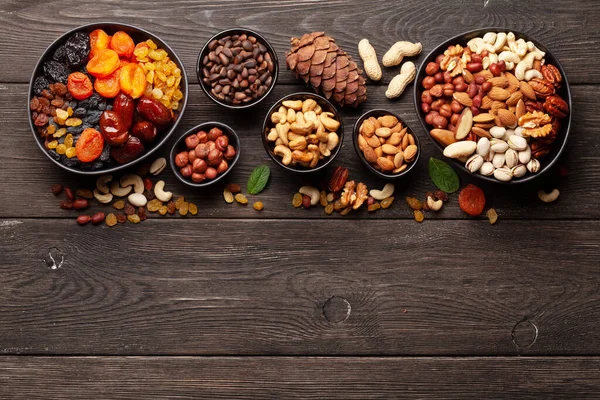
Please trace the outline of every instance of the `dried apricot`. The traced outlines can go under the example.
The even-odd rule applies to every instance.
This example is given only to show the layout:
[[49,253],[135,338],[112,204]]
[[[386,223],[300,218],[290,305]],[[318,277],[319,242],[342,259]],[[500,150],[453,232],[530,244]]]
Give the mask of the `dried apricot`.
[[196,205],[193,203],[189,203],[188,209],[189,207],[189,213],[193,215],[197,215],[198,211],[197,205]]
[[68,80],[67,87],[70,94],[77,100],[83,100],[89,97],[93,94],[93,86],[90,78],[86,75],[80,72],[73,72],[68,76]]
[[93,76],[97,78],[103,78],[107,77],[113,73],[120,65],[120,60],[118,54],[114,50],[110,49],[103,49],[98,51],[92,59],[88,62],[87,67],[87,72]]
[[126,33],[122,31],[117,31],[112,37],[110,41],[110,48],[114,50],[120,57],[129,58],[133,55],[134,50],[135,46],[133,39]]
[[90,162],[96,160],[102,153],[104,145],[104,139],[101,133],[95,129],[91,128],[86,128],[82,133],[76,144],[76,152],[80,161],[85,162]]
[[129,63],[121,68],[119,75],[119,83],[121,91],[135,99],[141,97],[145,92],[147,83],[144,71],[142,67],[135,63]]
[[91,32],[89,36],[90,40],[90,48],[91,48],[89,56],[90,59],[94,57],[98,51],[102,50],[107,49],[111,41],[110,37],[106,32],[101,29],[98,29]]
[[485,207],[486,201],[484,193],[480,188],[472,184],[470,184],[461,190],[459,197],[459,205],[461,210],[472,216],[476,216],[482,213]]
[[110,213],[106,216],[105,221],[106,225],[110,227],[114,226],[118,223],[116,215],[114,213]]
[[102,96],[106,98],[113,98],[117,96],[120,91],[119,76],[120,71],[118,69],[108,76],[104,78],[97,78],[94,83],[94,89]]

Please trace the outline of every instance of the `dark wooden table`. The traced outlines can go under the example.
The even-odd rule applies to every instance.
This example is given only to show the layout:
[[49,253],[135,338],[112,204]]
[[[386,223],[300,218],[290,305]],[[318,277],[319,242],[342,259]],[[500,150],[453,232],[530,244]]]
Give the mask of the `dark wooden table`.
[[[0,380],[0,398],[139,398],[190,397],[225,398],[240,396],[322,398],[494,398],[499,397],[572,398],[600,396],[600,144],[599,4],[593,0],[572,2],[488,0],[443,2],[433,1],[139,1],[61,1],[3,0],[0,4],[0,110]],[[552,174],[533,185],[511,189],[495,185],[481,185],[501,219],[495,226],[460,212],[455,194],[442,212],[417,225],[402,200],[383,212],[327,217],[319,207],[308,211],[291,207],[291,198],[302,182],[287,175],[265,155],[259,128],[270,104],[284,95],[303,88],[282,61],[291,36],[324,29],[356,59],[358,41],[366,36],[381,56],[395,40],[421,41],[424,49],[416,64],[438,43],[461,32],[490,25],[530,33],[557,54],[567,73],[573,95],[573,123],[568,148],[560,164],[569,169],[566,178]],[[44,49],[60,34],[83,23],[113,20],[140,26],[165,39],[182,58],[190,79],[190,102],[176,136],[200,122],[218,119],[240,132],[243,154],[229,181],[244,184],[254,166],[267,162],[272,168],[272,180],[259,198],[266,204],[263,212],[222,201],[222,186],[201,192],[186,188],[167,170],[163,175],[169,189],[199,204],[200,214],[192,218],[153,217],[139,225],[77,227],[73,212],[62,211],[48,188],[55,182],[75,186],[90,182],[60,170],[43,156],[34,142],[27,122],[26,95],[32,69]],[[276,89],[264,103],[252,111],[230,112],[212,103],[199,89],[194,71],[199,48],[217,30],[240,25],[263,32],[279,53],[282,70]],[[427,172],[427,158],[440,155],[418,124],[412,101],[412,87],[396,102],[385,99],[385,85],[369,85],[369,100],[357,110],[342,110],[348,129],[362,112],[379,106],[398,112],[410,122],[422,140],[422,157],[412,178],[397,185],[397,199],[434,189]],[[349,134],[335,163],[350,168],[351,176],[375,188],[384,184],[366,171],[353,150]],[[537,188],[558,187],[562,193],[557,203],[545,204],[537,200]],[[390,81],[396,69],[385,71],[384,82]],[[51,269],[52,259],[62,261],[61,268]],[[463,184],[477,181],[461,174]]]

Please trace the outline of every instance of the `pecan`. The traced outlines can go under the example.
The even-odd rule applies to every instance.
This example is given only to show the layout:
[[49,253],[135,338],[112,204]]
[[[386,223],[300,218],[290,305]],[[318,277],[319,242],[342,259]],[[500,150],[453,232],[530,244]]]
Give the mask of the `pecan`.
[[531,101],[531,100],[525,102],[525,109],[527,112],[542,111],[544,110],[543,103],[538,101]]
[[541,72],[544,77],[544,79],[552,84],[557,88],[561,87],[562,80],[562,76],[560,72],[554,65],[549,64],[541,66]]
[[547,97],[544,104],[544,108],[548,113],[556,118],[562,119],[566,117],[569,110],[568,104],[559,96],[555,95]]
[[337,166],[333,172],[332,177],[330,181],[328,186],[330,191],[336,193],[342,190],[348,178],[348,169],[340,166]]
[[537,159],[541,158],[549,153],[551,149],[551,146],[543,143],[539,141],[534,141],[530,143],[531,153],[531,157]]
[[544,79],[534,78],[528,82],[538,97],[544,98],[555,93],[555,89],[553,84]]
[[547,137],[544,138],[539,140],[541,142],[545,144],[552,144],[555,140],[557,136],[557,135],[561,128],[561,124],[560,120],[556,119],[552,119],[552,129],[550,133]]

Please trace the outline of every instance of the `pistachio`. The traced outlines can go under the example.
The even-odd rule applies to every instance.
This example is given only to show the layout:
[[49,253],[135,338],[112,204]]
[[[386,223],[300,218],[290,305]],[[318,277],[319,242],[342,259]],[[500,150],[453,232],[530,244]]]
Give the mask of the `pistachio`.
[[517,136],[523,137],[523,133],[524,129],[523,127],[517,127],[516,129],[515,127],[514,134]]
[[491,150],[492,150],[496,153],[503,153],[509,148],[508,144],[504,141],[500,139],[492,139],[491,142]]
[[522,164],[526,164],[530,161],[531,157],[531,150],[529,146],[526,146],[528,147],[524,150],[519,152],[518,154],[519,162]]
[[505,127],[495,126],[491,128],[490,129],[489,131],[493,138],[498,138],[498,139],[503,137],[506,131]]
[[165,158],[161,156],[161,158],[156,159],[151,165],[149,169],[149,173],[153,175],[157,175],[161,172],[163,171],[166,166],[167,162]]
[[518,155],[517,151],[512,149],[508,149],[505,154],[505,162],[507,167],[512,169],[514,167],[518,164],[519,160],[518,159]]
[[474,173],[478,171],[484,163],[484,160],[482,156],[478,154],[473,154],[467,161],[465,165],[466,168],[472,173]]
[[541,166],[539,161],[538,160],[534,158],[535,159],[531,159],[527,164],[527,170],[532,173],[537,173],[539,170]]
[[502,140],[506,141],[507,143],[510,136],[514,135],[514,130],[512,129],[506,129],[506,131],[502,138]]
[[527,140],[521,136],[513,135],[509,137],[508,142],[508,146],[513,149],[518,151],[522,151],[526,149],[528,145],[527,144]]
[[490,162],[484,162],[480,168],[479,171],[480,174],[485,176],[489,176],[493,174],[495,169],[492,163]]
[[494,151],[490,149],[487,155],[484,156],[484,160],[490,162],[492,162],[494,155],[495,157],[495,153]]
[[497,168],[494,172],[494,177],[499,180],[502,181],[507,182],[511,180],[513,175],[511,170],[505,167],[500,167],[502,168]]
[[511,169],[511,171],[514,177],[518,178],[522,177],[526,174],[527,170],[526,166],[522,164],[519,164]]
[[505,154],[503,153],[496,153],[493,158],[492,161],[493,166],[497,168],[500,168],[504,166],[505,162]]
[[474,153],[476,149],[476,143],[472,141],[461,141],[459,142],[453,143],[449,145],[444,149],[443,153],[445,157],[452,158],[456,158],[467,157]]
[[490,142],[488,138],[480,138],[478,142],[477,141],[477,146],[476,148],[477,152],[480,156],[484,157],[489,153],[490,147]]

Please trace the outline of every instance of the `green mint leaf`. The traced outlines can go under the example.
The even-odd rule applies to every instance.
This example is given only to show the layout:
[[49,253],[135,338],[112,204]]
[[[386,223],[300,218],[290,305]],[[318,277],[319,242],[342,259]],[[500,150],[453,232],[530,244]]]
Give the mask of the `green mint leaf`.
[[270,168],[266,165],[260,165],[253,170],[249,178],[247,185],[247,192],[252,195],[255,195],[261,192],[265,187],[269,179],[270,175]]
[[447,193],[453,193],[459,189],[459,177],[451,166],[447,163],[441,160],[431,157],[429,160],[428,167],[430,176],[434,184],[441,190]]

